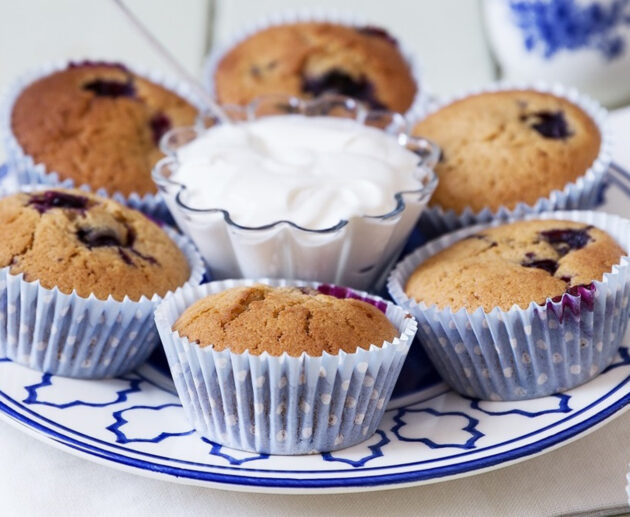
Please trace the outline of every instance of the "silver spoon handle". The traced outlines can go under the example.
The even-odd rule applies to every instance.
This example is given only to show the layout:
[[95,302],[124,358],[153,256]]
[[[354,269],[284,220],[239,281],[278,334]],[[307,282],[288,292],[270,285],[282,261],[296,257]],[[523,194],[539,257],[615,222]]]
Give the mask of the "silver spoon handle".
[[186,81],[209,110],[213,116],[222,123],[232,123],[223,110],[206,91],[196,78],[186,70],[166,47],[155,37],[138,17],[126,6],[122,0],[113,0],[113,3],[124,13],[127,18],[151,45],[158,54],[175,69],[182,79]]

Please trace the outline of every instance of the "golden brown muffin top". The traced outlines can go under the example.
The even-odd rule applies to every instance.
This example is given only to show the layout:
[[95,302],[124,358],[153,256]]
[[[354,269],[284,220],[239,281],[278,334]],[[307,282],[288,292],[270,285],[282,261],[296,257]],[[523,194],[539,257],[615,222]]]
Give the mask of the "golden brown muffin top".
[[61,179],[72,179],[77,186],[87,184],[93,189],[105,188],[109,193],[118,191],[127,196],[134,192],[140,195],[157,192],[151,177],[151,169],[162,155],[158,148],[159,139],[171,127],[194,124],[197,110],[178,95],[131,72],[119,65],[89,64],[75,65],[42,78],[27,86],[19,96],[13,107],[11,123],[15,136],[25,152],[33,157],[36,163],[43,163],[48,171],[58,173]]
[[3,237],[0,242],[0,267],[10,266],[11,274],[23,273],[27,281],[39,280],[42,286],[50,289],[57,287],[66,294],[75,290],[79,296],[88,297],[92,292],[98,299],[107,299],[109,295],[120,301],[126,296],[136,301],[144,295],[150,298],[155,294],[162,296],[184,284],[190,276],[189,265],[183,253],[161,228],[140,213],[110,200],[78,190],[55,189],[30,193],[18,193],[0,200],[0,227]]
[[442,148],[442,156],[435,169],[440,182],[429,204],[462,213],[467,206],[476,212],[488,207],[495,212],[501,205],[512,209],[520,202],[534,204],[541,197],[546,197],[554,190],[561,190],[581,176],[592,166],[600,150],[601,136],[595,123],[581,108],[562,98],[529,90],[511,90],[470,96],[446,106],[430,115],[415,126],[413,134],[431,139]]
[[404,113],[412,104],[416,91],[416,84],[409,67],[395,41],[382,29],[371,27],[358,28],[329,23],[296,23],[276,26],[255,33],[236,45],[223,56],[216,69],[214,78],[217,97],[221,103],[245,105],[260,95],[282,94],[308,98],[327,92],[342,94],[362,100],[376,109],[387,109]]
[[218,351],[228,349],[235,353],[248,352],[257,355],[265,352],[277,357],[285,352],[292,356],[299,356],[304,352],[311,356],[321,356],[323,352],[336,355],[340,350],[353,354],[359,348],[368,349],[372,344],[380,346],[386,341],[392,341],[398,334],[397,330],[382,312],[374,306],[361,300],[329,296],[309,288],[284,287],[276,288],[264,285],[233,288],[202,298],[186,309],[173,326],[173,330],[204,347],[211,346]]
[[589,285],[594,281],[600,281],[626,253],[609,234],[599,229],[579,222],[551,220],[536,220],[512,223],[483,231],[459,241],[421,263],[408,280],[405,289],[407,296],[428,306],[437,305],[439,309],[450,307],[454,312],[463,307],[472,312],[482,306],[486,313],[497,307],[507,311],[515,304],[525,309],[532,302],[540,304],[551,298],[560,296],[575,286]]

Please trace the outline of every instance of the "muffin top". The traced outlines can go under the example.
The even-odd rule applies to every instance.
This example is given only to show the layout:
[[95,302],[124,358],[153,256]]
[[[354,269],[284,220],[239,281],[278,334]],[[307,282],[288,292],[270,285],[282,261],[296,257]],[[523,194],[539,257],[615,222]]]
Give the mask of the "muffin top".
[[0,228],[3,238],[0,242],[0,267],[10,266],[11,274],[23,273],[27,281],[39,280],[44,287],[51,289],[55,287],[66,294],[75,290],[79,296],[88,297],[92,292],[98,299],[107,299],[109,295],[118,300],[123,300],[125,296],[137,301],[143,294],[149,298],[156,294],[161,296],[185,283],[190,275],[190,269],[185,256],[165,232],[139,212],[123,206],[111,200],[77,190],[57,189],[30,193],[18,193],[0,200]]
[[539,304],[568,292],[576,294],[574,287],[587,285],[600,280],[627,253],[606,232],[583,223],[557,220],[533,220],[513,223],[485,230],[461,240],[431,257],[420,265],[409,278],[405,289],[407,296],[428,306],[437,305],[439,309],[450,307],[454,312],[462,308],[473,311],[481,307],[489,313],[495,306],[507,311],[515,304],[525,309],[532,301]]
[[160,137],[172,127],[193,124],[196,117],[196,109],[174,93],[132,73],[121,65],[101,63],[80,63],[42,78],[28,85],[19,96],[13,107],[11,122],[13,132],[26,154],[31,155],[37,163],[43,163],[48,171],[57,172],[62,180],[71,178],[76,185],[88,184],[93,189],[104,188],[111,193],[118,191],[127,196],[134,192],[141,195],[157,192],[151,177],[151,169],[162,155],[158,148]]
[[221,103],[245,105],[260,95],[282,94],[308,98],[331,92],[350,96],[365,102],[373,108],[404,112],[411,106],[416,92],[416,85],[408,65],[394,40],[384,30],[372,27],[353,27],[329,23],[296,23],[271,27],[253,34],[235,46],[223,56],[216,69],[214,78],[216,95]]
[[323,352],[336,355],[341,350],[352,354],[359,348],[368,349],[372,344],[380,346],[386,341],[392,341],[398,334],[396,328],[378,308],[364,301],[348,298],[337,298],[309,288],[284,287],[276,288],[264,285],[255,285],[233,288],[202,298],[186,309],[173,326],[173,330],[204,347],[211,346],[218,351],[228,349],[235,353],[242,353],[247,350],[252,354],[258,355],[264,352],[277,356],[287,353],[292,356],[299,356],[304,352],[311,356],[321,356]]
[[469,206],[475,213],[487,207],[495,211],[502,205],[512,209],[520,202],[534,204],[541,197],[546,197],[554,190],[563,190],[565,186],[585,174],[597,158],[601,143],[601,136],[595,123],[582,109],[567,100],[545,93],[528,90],[513,90],[472,95],[446,106],[424,119],[415,126],[413,133],[431,139],[441,147],[442,155],[436,167],[439,183],[430,204],[460,213]]

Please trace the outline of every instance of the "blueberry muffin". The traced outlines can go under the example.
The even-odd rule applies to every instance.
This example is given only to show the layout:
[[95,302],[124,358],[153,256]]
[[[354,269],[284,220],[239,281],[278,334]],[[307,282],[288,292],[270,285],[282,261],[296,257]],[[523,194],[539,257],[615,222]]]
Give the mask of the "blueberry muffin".
[[605,231],[582,223],[556,220],[535,220],[518,222],[488,229],[463,239],[426,260],[415,270],[406,283],[405,290],[407,296],[429,306],[436,305],[441,309],[449,307],[454,311],[464,308],[472,312],[481,307],[488,313],[496,306],[507,311],[515,304],[525,309],[532,301],[542,305],[547,299],[559,297],[566,292],[577,294],[579,286],[588,286],[594,281],[599,281],[627,253]]
[[215,92],[220,103],[245,105],[261,95],[280,94],[309,98],[325,93],[343,94],[363,101],[373,108],[404,112],[409,109],[416,94],[416,84],[408,64],[399,49],[395,40],[384,30],[373,27],[353,27],[329,23],[297,23],[275,26],[255,33],[236,45],[221,58],[214,74]]
[[343,351],[353,354],[359,348],[368,349],[372,344],[380,346],[386,341],[392,341],[398,334],[396,329],[379,308],[364,301],[350,298],[337,298],[309,288],[285,287],[272,287],[264,285],[253,285],[233,288],[202,298],[187,309],[174,324],[173,330],[204,347],[211,346],[218,351],[226,349],[238,354],[248,351],[256,355],[266,352],[273,356],[279,356],[286,352],[292,356],[299,356],[304,352],[311,356],[321,356],[324,351],[333,355]]
[[597,158],[601,143],[601,136],[596,124],[581,108],[565,99],[531,90],[509,90],[473,95],[445,106],[418,123],[413,130],[413,134],[431,139],[441,147],[442,155],[436,167],[439,183],[430,205],[461,213],[469,206],[476,213],[487,207],[494,211],[503,206],[512,209],[520,202],[532,205],[541,197],[548,197],[553,190],[563,190],[565,186],[585,174]]
[[94,190],[103,188],[112,193],[117,191],[127,196],[135,192],[141,195],[157,192],[151,178],[151,169],[161,156],[158,145],[161,136],[171,127],[194,124],[197,109],[176,94],[131,72],[122,65],[102,63],[82,62],[35,81],[22,91],[12,108],[11,125],[14,135],[26,154],[32,156],[35,162],[44,164],[47,171],[57,172],[61,180],[71,179],[76,186],[86,184]]
[[56,189],[29,193],[19,193],[0,200],[0,227],[3,237],[0,243],[0,267],[9,267],[12,274],[23,274],[26,281],[38,280],[43,287],[51,289],[57,287],[62,293],[70,293],[74,290],[79,296],[86,297],[92,294],[99,299],[107,299],[110,295],[119,302],[127,296],[132,300],[139,300],[143,295],[149,298],[156,294],[162,296],[184,284],[190,278],[190,269],[186,257],[164,231],[140,213],[107,199],[78,190]]

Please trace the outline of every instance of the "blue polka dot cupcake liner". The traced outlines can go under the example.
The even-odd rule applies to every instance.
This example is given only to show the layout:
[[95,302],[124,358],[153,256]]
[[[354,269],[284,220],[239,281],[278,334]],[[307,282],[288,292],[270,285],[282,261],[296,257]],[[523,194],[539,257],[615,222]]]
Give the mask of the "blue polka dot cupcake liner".
[[[479,231],[503,223],[496,220],[492,223],[466,228],[439,238],[418,249],[398,264],[389,277],[388,288],[394,301],[418,320],[418,338],[439,373],[450,386],[463,395],[488,400],[518,400],[545,396],[571,389],[592,379],[611,363],[625,335],[630,314],[630,258],[624,256],[602,280],[577,289],[577,295],[566,293],[559,299],[547,299],[544,304],[531,303],[525,310],[516,305],[507,311],[497,307],[486,313],[482,307],[473,312],[463,308],[454,312],[449,306],[443,309],[410,299],[405,293],[406,282],[415,269],[430,257],[460,240]],[[596,211],[559,211],[528,216],[522,219],[547,219],[570,220],[592,225],[609,233],[626,251],[630,249],[630,220]]]
[[[344,25],[349,27],[378,29],[380,25],[378,21],[370,20],[349,12],[345,13],[333,10],[304,8],[306,9],[292,9],[281,11],[259,19],[254,23],[244,27],[230,35],[209,53],[204,62],[202,74],[203,83],[207,90],[212,96],[216,96],[214,76],[217,68],[223,57],[234,47],[253,35],[264,30],[275,26],[298,23],[330,23]],[[424,82],[422,66],[414,52],[402,41],[395,35],[398,47],[408,66],[416,85],[416,94],[410,106],[405,115],[425,112],[429,103],[429,94]]]
[[498,82],[482,88],[468,91],[442,101],[435,100],[416,110],[410,117],[412,126],[432,113],[458,100],[482,93],[511,90],[532,90],[544,93],[549,93],[567,100],[581,108],[594,122],[598,128],[601,136],[601,143],[598,155],[589,169],[573,182],[569,183],[561,190],[554,190],[548,196],[539,198],[534,204],[519,203],[515,208],[500,207],[495,210],[485,208],[478,212],[474,212],[469,207],[460,213],[437,206],[429,206],[423,211],[419,223],[419,228],[425,237],[431,239],[458,229],[478,224],[488,223],[495,220],[505,220],[556,210],[592,209],[600,202],[606,175],[612,161],[612,136],[607,111],[596,101],[572,88],[567,88],[559,84],[550,85],[542,82],[532,83],[518,83]]
[[[68,188],[82,188],[104,197],[108,197],[122,204],[141,211],[153,219],[173,224],[173,220],[167,207],[160,194],[146,194],[132,193],[127,196],[119,192],[109,192],[106,188],[93,189],[88,185],[76,185],[72,179],[61,179],[59,173],[48,169],[45,164],[39,163],[23,149],[12,130],[11,118],[14,104],[24,89],[37,80],[67,68],[73,63],[92,62],[88,58],[50,62],[25,73],[10,86],[0,102],[0,137],[7,155],[7,163],[11,172],[19,185],[29,185],[40,184],[50,186]],[[124,65],[132,72],[179,95],[201,111],[203,105],[188,85],[180,81],[166,76],[160,72],[137,69]]]
[[[62,376],[91,379],[115,377],[135,369],[146,360],[159,341],[153,320],[155,308],[161,299],[157,294],[149,299],[145,295],[135,302],[126,297],[121,302],[110,297],[104,301],[93,296],[81,297],[74,291],[68,295],[55,288],[50,289],[42,286],[39,281],[28,282],[22,274],[11,274],[10,267],[0,268],[0,356],[36,370]],[[203,261],[191,241],[173,230],[163,228],[185,254],[191,270],[190,278],[185,285],[199,285],[205,271]]]
[[[227,280],[196,286],[189,286],[165,298],[156,311],[156,322],[177,390],[187,417],[198,432],[213,441],[232,448],[261,453],[292,455],[330,451],[348,447],[368,439],[375,431],[383,415],[416,331],[416,321],[404,310],[375,296],[346,288],[317,283],[275,279],[256,280]],[[310,356],[305,353],[298,357],[287,355],[273,356],[265,352],[260,355],[232,353],[228,350],[216,351],[211,347],[201,347],[172,331],[172,326],[185,309],[198,299],[237,286],[250,285],[261,282],[274,286],[307,286],[341,298],[351,297],[365,300],[381,309],[398,330],[399,336],[391,342],[350,353],[341,351],[335,355]]]

